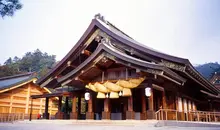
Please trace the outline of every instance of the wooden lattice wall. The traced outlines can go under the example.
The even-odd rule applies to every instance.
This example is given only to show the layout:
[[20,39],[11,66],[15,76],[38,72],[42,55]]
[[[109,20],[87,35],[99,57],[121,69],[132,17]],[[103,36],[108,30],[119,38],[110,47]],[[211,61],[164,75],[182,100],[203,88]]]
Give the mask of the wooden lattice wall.
[[[28,114],[30,113],[31,105],[31,100],[30,96],[33,95],[39,95],[44,93],[48,93],[46,90],[37,86],[32,83],[29,83],[22,86],[2,93],[0,93],[0,113],[23,113]],[[45,105],[45,99],[33,99],[33,108],[32,112],[33,114],[44,113]],[[49,110],[48,112],[53,115],[57,112],[57,101],[54,97],[53,99],[50,99],[49,106]]]

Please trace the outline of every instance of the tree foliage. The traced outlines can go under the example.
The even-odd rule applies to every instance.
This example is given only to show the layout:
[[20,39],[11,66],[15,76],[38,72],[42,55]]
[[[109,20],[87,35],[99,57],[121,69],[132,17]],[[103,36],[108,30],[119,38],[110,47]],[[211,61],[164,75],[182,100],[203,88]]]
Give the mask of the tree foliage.
[[220,63],[219,65],[216,61],[215,63],[207,63],[200,65],[199,65],[194,68],[198,69],[196,70],[199,71],[203,76],[204,77],[208,79],[210,79],[213,75],[215,72],[220,72]]
[[38,73],[40,77],[46,74],[52,67],[56,62],[55,58],[57,57],[54,55],[48,55],[47,53],[43,53],[38,49],[33,52],[28,52],[21,58],[20,58],[16,56],[12,59],[11,57],[6,60],[4,64],[5,65],[0,66],[0,77],[13,75],[16,74],[28,72],[38,72]]
[[7,16],[13,16],[15,11],[16,11],[22,8],[22,5],[19,0],[0,0],[0,14],[2,17]]

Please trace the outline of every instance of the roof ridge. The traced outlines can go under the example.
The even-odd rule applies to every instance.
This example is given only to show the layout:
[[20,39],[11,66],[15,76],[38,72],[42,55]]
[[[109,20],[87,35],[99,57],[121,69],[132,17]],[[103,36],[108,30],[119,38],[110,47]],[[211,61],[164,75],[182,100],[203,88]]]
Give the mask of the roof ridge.
[[28,76],[28,75],[32,76],[36,73],[34,72],[30,72],[26,73],[18,74],[10,76],[1,77],[0,80],[3,80],[15,78],[19,77]]
[[120,32],[130,38],[134,40],[133,38],[118,28],[110,22],[106,20],[104,16],[103,16],[99,13],[94,16],[96,18],[94,19],[99,19],[100,20],[108,25],[112,26],[112,27]]

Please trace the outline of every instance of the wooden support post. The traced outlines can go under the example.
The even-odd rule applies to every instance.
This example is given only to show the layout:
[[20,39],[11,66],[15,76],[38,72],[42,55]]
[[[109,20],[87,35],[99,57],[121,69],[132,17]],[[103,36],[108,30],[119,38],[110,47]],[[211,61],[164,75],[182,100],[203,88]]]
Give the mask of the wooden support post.
[[151,95],[152,96],[148,97],[148,105],[149,109],[147,111],[147,119],[155,119],[155,115],[154,106],[154,102],[153,98],[154,96],[154,92],[152,88],[151,90]]
[[29,106],[29,102],[30,94],[31,86],[29,82],[28,87],[28,89],[26,97],[26,101],[25,114],[28,114]]
[[128,98],[128,110],[126,112],[126,119],[134,119],[135,117],[135,115],[133,114],[135,114],[133,110],[133,97],[131,96],[129,97]]
[[45,116],[45,119],[49,119],[48,107],[49,103],[49,99],[50,98],[46,97],[45,104],[45,114],[44,112]]
[[57,97],[59,98],[58,103],[58,111],[56,115],[56,119],[63,119],[63,112],[61,111],[62,105],[62,96],[59,96],[61,97]]
[[94,119],[93,106],[93,100],[91,92],[90,94],[90,99],[88,101],[88,112],[86,112],[86,119],[90,119],[93,120]]
[[167,109],[166,94],[165,91],[166,90],[162,91],[162,101],[163,109]]
[[110,103],[109,105],[110,99],[109,98],[105,98],[104,101],[104,111],[102,113],[102,119],[106,119],[109,120],[110,118],[110,114],[109,107]]
[[61,97],[57,97],[59,98],[58,103],[58,111],[61,112],[62,102],[62,96],[59,96]]
[[81,95],[79,95],[78,98],[78,118],[80,118],[81,114]]
[[92,112],[93,110],[92,111],[93,106],[92,102],[93,103],[92,98],[91,97],[88,101],[88,112]]
[[143,89],[141,94],[142,106],[141,120],[146,120],[146,115],[147,117],[146,112],[146,98],[144,89]]
[[186,121],[185,117],[185,113],[184,100],[185,99],[181,98],[182,104],[182,111],[181,116],[183,121]]
[[78,114],[76,110],[76,96],[73,96],[72,101],[72,112],[70,116],[71,119],[78,119]]
[[[11,91],[10,104],[9,113],[12,113],[12,109],[13,101],[13,91]],[[28,97],[28,99],[29,99],[29,98]]]
[[33,99],[31,99],[31,105],[30,116],[29,121],[33,120],[32,119],[32,111],[33,103]]
[[68,107],[69,97],[66,97],[65,102],[65,106],[64,115],[64,119],[68,119],[68,111],[69,105]]
[[[165,90],[163,91],[162,92],[162,108],[164,109],[168,109],[167,108],[167,106],[166,97]],[[165,115],[167,121],[167,111],[165,110]],[[164,116],[164,112],[162,111],[161,110],[162,114],[160,115]],[[162,119],[163,121],[163,116]]]
[[40,106],[39,113],[42,114],[42,110],[43,100],[41,97],[40,102]]
[[[182,114],[179,104],[179,99],[177,95],[175,98],[176,105],[177,115],[177,120],[182,120]],[[181,107],[182,107],[182,106],[181,105]]]

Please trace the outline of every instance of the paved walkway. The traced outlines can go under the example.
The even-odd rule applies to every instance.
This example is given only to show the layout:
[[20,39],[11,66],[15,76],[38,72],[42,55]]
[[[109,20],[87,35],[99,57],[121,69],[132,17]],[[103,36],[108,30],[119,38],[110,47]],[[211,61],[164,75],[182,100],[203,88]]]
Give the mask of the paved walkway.
[[43,121],[31,121],[33,122],[26,121],[11,123],[0,123],[0,130],[178,130],[204,130],[220,130],[220,126],[219,128],[207,127],[175,127],[171,126],[167,127],[155,127],[155,121],[141,122],[140,120],[139,122],[135,121],[130,121],[109,123],[109,121],[103,122],[104,123],[98,122],[94,122],[94,121],[87,123],[82,121],[77,123],[74,121],[47,121],[41,120]]

